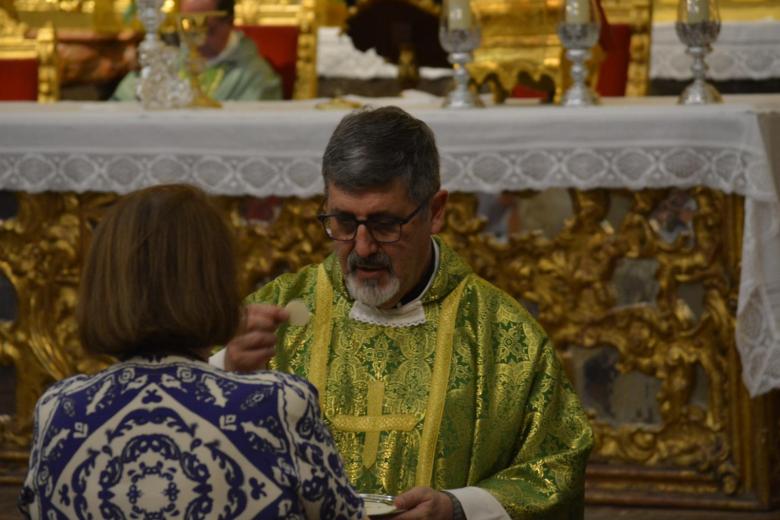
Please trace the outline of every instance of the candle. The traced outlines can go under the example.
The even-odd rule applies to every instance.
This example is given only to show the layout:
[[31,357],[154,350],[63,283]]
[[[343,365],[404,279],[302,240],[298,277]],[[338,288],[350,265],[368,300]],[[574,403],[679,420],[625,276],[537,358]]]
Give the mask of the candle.
[[469,0],[449,0],[447,9],[448,27],[449,30],[467,30],[471,28],[471,13]]
[[687,0],[687,23],[697,23],[709,21],[709,7],[708,0]]
[[566,0],[565,7],[565,22],[570,23],[585,24],[591,22],[591,9],[590,0]]

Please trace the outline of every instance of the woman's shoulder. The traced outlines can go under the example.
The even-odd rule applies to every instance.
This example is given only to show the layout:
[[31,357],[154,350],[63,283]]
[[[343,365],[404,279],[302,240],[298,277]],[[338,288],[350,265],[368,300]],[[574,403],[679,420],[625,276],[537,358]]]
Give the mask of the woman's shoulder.
[[107,371],[105,370],[94,374],[79,374],[67,377],[51,384],[40,397],[38,402],[39,406],[46,404],[63,396],[90,386],[99,382],[106,375]]
[[274,370],[265,370],[250,374],[237,375],[242,380],[251,385],[258,385],[258,386],[271,384],[278,388],[282,392],[293,392],[305,398],[317,399],[317,391],[313,384],[301,377],[296,375]]

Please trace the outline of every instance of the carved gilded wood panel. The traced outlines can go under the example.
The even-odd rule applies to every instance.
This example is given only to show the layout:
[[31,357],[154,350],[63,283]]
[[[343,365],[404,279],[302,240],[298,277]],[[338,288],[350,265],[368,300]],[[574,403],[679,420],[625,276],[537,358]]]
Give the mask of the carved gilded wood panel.
[[[740,367],[734,344],[734,319],[738,287],[742,221],[742,199],[707,189],[693,188],[686,190],[647,190],[636,192],[609,190],[508,193],[495,196],[452,194],[444,237],[481,274],[525,303],[551,335],[568,372],[592,418],[597,441],[588,471],[588,498],[591,502],[662,504],[740,508],[766,507],[779,497],[780,400],[777,392],[750,401],[740,379]],[[73,317],[80,266],[93,228],[115,195],[19,194],[17,215],[3,221],[0,228],[0,273],[15,291],[16,311],[12,321],[0,321],[0,366],[13,367],[16,379],[15,412],[0,419],[0,483],[18,484],[23,473],[31,428],[30,419],[35,400],[50,382],[76,372],[96,370],[108,361],[85,356],[78,342]],[[271,199],[217,198],[238,236],[243,291],[247,292],[274,276],[322,259],[330,248],[315,218],[320,199]]]

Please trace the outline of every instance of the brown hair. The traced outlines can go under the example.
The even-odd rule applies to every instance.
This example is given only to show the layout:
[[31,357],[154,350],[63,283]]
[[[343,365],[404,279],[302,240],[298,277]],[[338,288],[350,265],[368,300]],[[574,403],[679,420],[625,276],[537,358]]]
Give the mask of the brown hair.
[[234,335],[239,324],[241,304],[238,292],[233,237],[223,218],[200,189],[185,185],[164,185],[137,191],[122,198],[107,213],[97,229],[83,270],[76,314],[81,338],[86,349],[94,353],[109,354],[123,358],[140,352],[157,353],[174,352],[192,354],[201,349],[226,342]]

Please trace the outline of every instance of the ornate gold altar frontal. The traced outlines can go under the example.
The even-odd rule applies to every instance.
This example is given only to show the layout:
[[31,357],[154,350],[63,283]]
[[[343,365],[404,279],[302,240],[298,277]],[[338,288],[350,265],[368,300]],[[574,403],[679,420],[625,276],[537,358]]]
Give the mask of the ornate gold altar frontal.
[[[587,497],[591,503],[671,505],[707,508],[759,509],[780,503],[780,392],[750,400],[741,381],[734,337],[743,212],[742,198],[703,188],[683,190],[609,190],[506,193],[496,197],[452,194],[443,237],[481,274],[525,303],[553,338],[566,369],[592,419],[597,441],[588,470]],[[87,357],[80,346],[73,317],[80,268],[94,228],[114,194],[17,194],[18,211],[0,224],[0,272],[16,293],[17,311],[13,321],[0,322],[0,371],[16,373],[15,411],[0,420],[0,483],[18,485],[24,472],[34,404],[47,385],[71,374],[99,370],[108,360]],[[238,236],[242,287],[245,293],[270,278],[324,258],[330,247],[315,218],[321,199],[257,199],[219,197],[218,201]],[[489,220],[480,217],[486,207],[500,210]],[[546,219],[558,207],[565,218]]]

